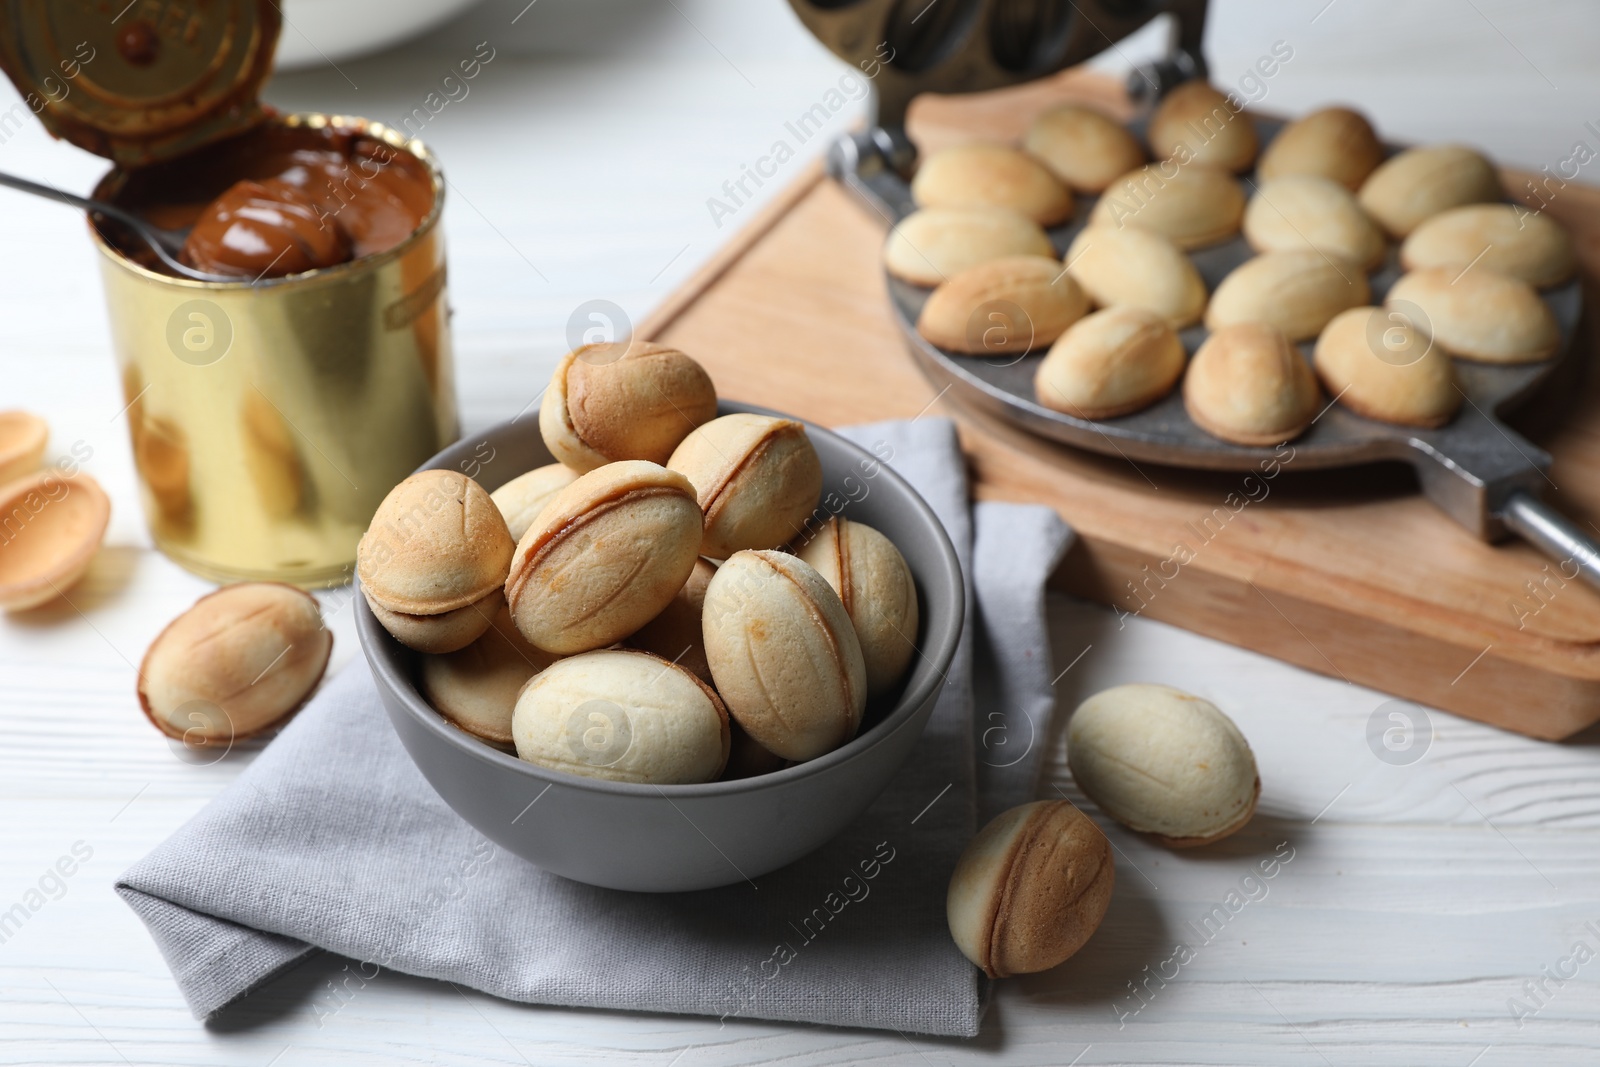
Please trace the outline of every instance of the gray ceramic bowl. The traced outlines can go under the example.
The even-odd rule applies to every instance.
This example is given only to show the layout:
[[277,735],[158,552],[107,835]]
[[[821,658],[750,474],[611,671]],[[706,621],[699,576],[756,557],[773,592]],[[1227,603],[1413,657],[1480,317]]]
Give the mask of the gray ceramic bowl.
[[[923,731],[955,651],[964,613],[963,582],[955,552],[933,512],[906,482],[869,453],[823,428],[807,424],[824,470],[824,502],[850,499],[842,514],[880,529],[899,547],[914,574],[922,604],[919,651],[899,698],[869,708],[869,724],[852,742],[818,759],[756,778],[699,785],[650,786],[577,777],[519,760],[478,741],[444,721],[422,698],[414,683],[415,655],[392,639],[372,615],[362,596],[354,597],[359,637],[394,728],[419,769],[447,803],[491,841],[547,870],[588,884],[635,891],[684,891],[731,884],[772,871],[816,849],[840,832],[884,789]],[[532,414],[461,441],[436,456],[426,467],[462,470],[491,491],[526,470],[552,462]],[[719,411],[774,414],[763,409],[723,402]]]

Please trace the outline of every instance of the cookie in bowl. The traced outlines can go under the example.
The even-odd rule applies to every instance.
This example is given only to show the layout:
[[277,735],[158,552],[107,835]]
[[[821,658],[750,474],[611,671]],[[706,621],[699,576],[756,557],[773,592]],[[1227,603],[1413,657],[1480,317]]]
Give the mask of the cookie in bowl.
[[920,620],[917,594],[912,574],[901,553],[885,535],[867,524],[833,516],[795,554],[819,573],[837,594],[854,627],[862,650],[868,697],[881,697],[893,691],[901,682],[913,656]]
[[487,629],[503,601],[503,588],[515,545],[500,511],[479,483],[454,470],[426,470],[409,476],[385,496],[357,547],[357,571],[363,595],[380,622],[398,641],[420,652],[442,653],[455,651],[473,642]]
[[715,691],[684,668],[645,652],[612,649],[593,651],[560,660],[533,677],[518,695],[510,726],[518,758],[576,776],[653,785],[692,784],[715,781],[727,763],[730,740],[728,711]]
[[443,717],[466,733],[492,744],[508,748],[512,742],[512,717],[519,692],[531,678],[560,658],[530,645],[517,630],[506,608],[500,609],[483,635],[464,648],[448,654],[422,656],[418,671],[419,688]]
[[517,629],[534,646],[548,653],[567,655],[603,648],[629,636],[661,612],[685,583],[695,565],[702,536],[702,514],[692,486],[685,475],[647,461],[633,460],[609,464],[583,475],[553,497],[515,547],[505,582],[506,601]]
[[735,720],[762,747],[782,758],[803,761],[822,756],[852,739],[860,726],[868,695],[865,659],[855,628],[837,593],[811,565],[785,552],[743,550],[732,556],[720,567],[707,588],[703,621],[705,648],[715,686]]
[[576,480],[580,473],[562,463],[552,463],[527,471],[496,489],[490,495],[505,519],[512,538],[518,542],[544,507],[556,494]]
[[717,397],[712,381],[700,364],[678,350],[658,344],[634,341],[587,345],[567,354],[560,362],[543,396],[539,416],[540,431],[549,450],[562,463],[580,474],[620,460],[644,460],[663,466],[676,446],[696,427],[715,417]]
[[706,589],[717,567],[714,563],[703,558],[698,560],[683,586],[657,615],[626,640],[627,647],[651,653],[688,669],[703,681],[710,683],[712,679],[706,657],[702,629],[702,621]]
[[682,473],[692,485],[704,514],[704,534],[699,553],[713,559],[725,559],[741,549],[773,549],[800,535],[803,525],[816,509],[823,489],[820,463],[803,425],[799,421],[752,414],[735,414],[720,417],[700,427],[686,438],[668,462],[672,470]]

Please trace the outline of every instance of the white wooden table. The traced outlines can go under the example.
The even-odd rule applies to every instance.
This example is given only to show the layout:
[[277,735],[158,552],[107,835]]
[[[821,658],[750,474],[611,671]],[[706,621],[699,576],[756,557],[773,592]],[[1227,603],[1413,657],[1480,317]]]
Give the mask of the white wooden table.
[[[1051,605],[1058,666],[1080,658],[1059,682],[1062,706],[1124,680],[1164,681],[1207,696],[1231,713],[1252,742],[1263,772],[1262,810],[1247,833],[1213,849],[1175,855],[1103,823],[1118,848],[1118,893],[1104,926],[1079,956],[1057,972],[1003,983],[981,1038],[970,1043],[814,1028],[521,1006],[386,972],[342,1004],[329,998],[344,961],[320,957],[287,974],[208,1027],[191,1019],[153,943],[110,889],[114,877],[207,803],[252,757],[241,751],[210,767],[183,762],[137,711],[132,668],[159,627],[209,587],[151,551],[140,515],[92,251],[73,213],[0,193],[7,214],[0,268],[0,406],[26,406],[52,421],[52,457],[83,441],[115,505],[108,545],[66,603],[0,621],[0,915],[22,902],[29,917],[0,941],[0,1060],[7,1063],[474,1064],[992,1063],[1579,1064],[1600,1059],[1600,962],[1570,960],[1575,942],[1600,955],[1600,733],[1544,745],[1433,712],[1409,751],[1383,761],[1367,738],[1374,714],[1387,727],[1387,698],[1185,633],[1064,599]],[[396,119],[421,102],[443,69],[487,39],[497,53],[466,99],[447,107],[421,132],[444,159],[451,181],[447,223],[462,410],[469,430],[511,415],[540,388],[563,345],[567,315],[584,299],[608,298],[641,316],[724,240],[704,202],[839,77],[776,0],[496,1],[402,52],[282,77],[267,94],[275,103]],[[1292,111],[1334,98],[1357,101],[1396,137],[1473,139],[1504,158],[1535,167],[1565,157],[1600,114],[1591,57],[1600,41],[1600,15],[1584,0],[1524,8],[1488,0],[1215,3],[1210,57],[1222,81],[1282,38],[1297,54],[1269,86],[1272,108]],[[102,165],[28,127],[0,141],[0,168],[86,190]],[[332,594],[336,664],[358,654],[345,594]],[[1240,881],[1282,841],[1294,858],[1266,883]],[[1193,930],[1236,889],[1243,901],[1204,945]],[[1059,757],[1053,784],[1078,799]],[[1173,976],[1177,940],[1196,948]],[[47,875],[76,850],[72,876]]]

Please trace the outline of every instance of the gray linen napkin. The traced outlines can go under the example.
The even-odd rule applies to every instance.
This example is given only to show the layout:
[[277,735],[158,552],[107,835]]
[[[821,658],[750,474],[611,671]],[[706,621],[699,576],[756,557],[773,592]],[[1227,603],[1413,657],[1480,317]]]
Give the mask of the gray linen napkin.
[[[975,690],[979,698],[975,710],[977,820],[979,827],[1003,811],[1036,798],[1055,699],[1043,580],[1072,543],[1073,533],[1052,510],[1036,506],[986,502],[975,509],[976,521],[973,575],[981,640],[975,649]],[[1041,558],[1051,561],[1041,576]]]
[[[972,618],[924,737],[882,796],[846,832],[810,856],[748,884],[694,893],[648,895],[598,889],[549,874],[491,844],[449,809],[416,770],[389,726],[364,661],[343,670],[218,798],[119,879],[116,889],[148,927],[196,1017],[207,1018],[316,948],[361,960],[363,978],[385,969],[456,982],[520,1002],[784,1020],[962,1036],[977,1034],[988,985],[952,945],[944,919],[944,889],[956,857],[973,831],[980,782],[984,811],[1030,798],[1041,744],[1021,757],[995,742],[988,711],[1001,709],[1014,735],[1026,726],[1042,739],[1051,702],[1041,588],[1071,536],[1049,509],[996,504],[972,509],[953,423],[931,419],[851,428],[844,435],[878,452],[926,498],[950,532],[986,624],[978,638],[996,688],[973,699]],[[975,750],[992,753],[979,777]]]

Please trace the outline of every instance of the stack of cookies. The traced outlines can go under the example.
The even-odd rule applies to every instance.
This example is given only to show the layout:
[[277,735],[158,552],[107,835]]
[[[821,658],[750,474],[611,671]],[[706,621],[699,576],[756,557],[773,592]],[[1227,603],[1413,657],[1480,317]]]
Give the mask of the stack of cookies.
[[920,621],[911,569],[890,539],[871,527],[819,510],[824,471],[803,423],[747,412],[718,417],[716,388],[700,364],[678,350],[642,342],[580,347],[562,360],[542,400],[539,431],[557,463],[527,471],[491,492],[456,470],[424,470],[398,485],[381,504],[357,550],[361,589],[377,620],[400,642],[419,652],[418,688],[445,719],[468,734],[542,766],[590,777],[650,784],[696,783],[765,773],[833,751],[856,736],[871,699],[892,699],[909,668]]
[[[1158,402],[1181,384],[1184,405],[1192,422],[1218,438],[1244,445],[1273,445],[1303,433],[1331,397],[1361,417],[1422,428],[1444,425],[1462,403],[1453,359],[1508,364],[1547,360],[1559,346],[1559,330],[1538,290],[1568,282],[1577,266],[1571,238],[1551,219],[1507,202],[1493,164],[1460,144],[1413,148],[1390,156],[1363,115],[1342,107],[1325,108],[1281,128],[1263,147],[1257,126],[1235,101],[1205,83],[1188,83],[1169,93],[1151,117],[1143,140],[1106,115],[1071,105],[1038,115],[1020,147],[969,143],[928,155],[910,185],[918,209],[893,228],[884,250],[887,271],[897,279],[930,290],[916,325],[924,339],[955,357],[1043,355],[1034,371],[1037,403],[1074,417],[1096,421],[1130,414]],[[1242,239],[1253,254],[1209,292],[1191,257],[1195,251]],[[1369,276],[1393,264],[1405,273],[1376,301]],[[1191,356],[1177,334],[1192,327]]]

